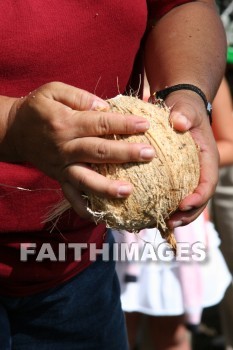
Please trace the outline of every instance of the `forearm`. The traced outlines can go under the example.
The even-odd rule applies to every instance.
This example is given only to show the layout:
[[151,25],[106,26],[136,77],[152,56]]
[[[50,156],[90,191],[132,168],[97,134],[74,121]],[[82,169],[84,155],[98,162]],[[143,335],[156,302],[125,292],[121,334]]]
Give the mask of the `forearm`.
[[231,165],[233,164],[233,151],[232,153],[233,147],[233,143],[229,140],[230,141],[225,140],[221,140],[217,142],[218,150],[219,150],[220,160],[219,166],[221,167]]
[[149,34],[146,46],[145,61],[147,75],[151,90],[151,92],[162,89],[166,86],[170,86],[180,83],[188,83],[193,84],[201,88],[206,95],[208,100],[213,100],[223,75],[224,71],[226,57],[225,54],[226,48],[225,33],[218,15],[213,1],[208,0],[206,1],[195,1],[175,8],[162,18],[158,22]]
[[6,140],[6,133],[8,128],[10,115],[10,111],[14,103],[14,102],[18,99],[4,96],[0,96],[0,161],[11,161],[15,160],[12,158],[14,158],[12,154],[11,145]]
[[229,86],[227,81],[224,77],[213,102],[213,121],[212,128],[214,136],[217,142],[218,149],[220,157],[220,167],[229,165],[233,163],[233,113],[232,98]]

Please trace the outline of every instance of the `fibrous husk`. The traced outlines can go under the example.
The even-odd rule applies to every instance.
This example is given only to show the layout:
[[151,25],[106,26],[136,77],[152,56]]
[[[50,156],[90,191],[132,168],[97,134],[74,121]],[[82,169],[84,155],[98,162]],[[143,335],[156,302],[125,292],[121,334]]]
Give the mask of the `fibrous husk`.
[[[150,121],[150,129],[143,134],[129,136],[121,135],[117,135],[111,136],[115,139],[122,140],[129,142],[149,143],[155,148],[156,156],[151,162],[141,163],[113,164],[103,164],[93,165],[94,169],[108,178],[125,180],[131,182],[134,187],[133,193],[126,199],[111,199],[101,198],[93,195],[89,195],[89,210],[93,215],[96,221],[104,221],[108,227],[126,230],[132,232],[137,232],[145,228],[158,227],[167,238],[172,235],[166,224],[166,220],[176,211],[182,199],[194,191],[198,184],[200,175],[199,156],[199,151],[189,132],[181,133],[174,130],[171,125],[169,120],[170,110],[162,103],[154,105],[131,96],[118,96],[108,101],[112,112],[124,114],[132,114],[145,117]],[[170,241],[174,240],[170,237]]]
[[126,230],[130,232],[137,232],[145,228],[159,228],[165,238],[170,238],[170,242],[173,241],[171,233],[167,228],[166,221],[177,209],[182,199],[194,191],[198,184],[200,175],[199,156],[199,150],[189,132],[181,133],[174,130],[169,120],[170,110],[164,103],[154,104],[149,103],[132,96],[124,96],[120,95],[112,99],[108,100],[110,106],[110,110],[115,113],[119,113],[127,115],[131,114],[141,116],[147,118],[151,124],[149,130],[144,133],[133,135],[118,135],[106,136],[110,138],[129,142],[148,143],[155,147],[156,155],[152,161],[144,163],[110,164],[92,164],[94,170],[110,179],[118,179],[128,181],[133,184],[134,188],[133,192],[127,199],[108,199],[91,194],[87,194],[89,205],[88,209],[92,214],[96,222],[105,222],[107,226],[112,228]]

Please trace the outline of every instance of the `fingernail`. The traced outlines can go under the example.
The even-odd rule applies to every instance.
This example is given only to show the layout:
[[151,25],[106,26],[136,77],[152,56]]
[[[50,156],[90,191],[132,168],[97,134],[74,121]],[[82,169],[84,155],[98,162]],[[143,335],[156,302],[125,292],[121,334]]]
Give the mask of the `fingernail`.
[[128,196],[131,192],[132,191],[132,187],[129,185],[123,185],[118,188],[118,193],[117,197],[120,198]]
[[191,207],[193,206],[188,206],[180,208],[181,211],[189,211],[195,208]]
[[172,223],[172,227],[175,228],[181,226],[182,226],[182,221],[173,221]]
[[177,114],[176,113],[172,119],[174,120],[175,118],[176,123],[178,122],[180,124],[186,129],[189,129],[190,127],[191,126],[189,121],[185,115],[178,113]]
[[91,110],[96,110],[96,111],[100,110],[102,111],[106,111],[110,108],[109,107],[108,103],[102,100],[94,100],[92,106],[91,105]]
[[140,121],[142,122],[138,122],[135,127],[137,132],[144,132],[149,129],[150,125],[151,124],[147,121]]
[[147,147],[145,147],[141,149],[140,153],[140,157],[145,160],[149,160],[153,158],[155,155],[155,151],[154,149],[150,147],[151,148]]

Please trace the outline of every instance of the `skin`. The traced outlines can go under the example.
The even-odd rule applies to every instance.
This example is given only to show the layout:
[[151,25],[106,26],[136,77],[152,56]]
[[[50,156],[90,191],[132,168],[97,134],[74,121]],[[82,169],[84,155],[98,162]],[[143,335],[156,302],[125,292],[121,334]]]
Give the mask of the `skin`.
[[145,315],[135,312],[131,313],[125,313],[128,336],[129,349],[134,350],[137,344],[137,340],[136,335],[142,324],[144,321],[144,327],[146,330],[144,336],[147,339],[149,339],[150,348],[158,350],[191,350],[190,343],[189,338],[188,340],[187,330],[184,324],[184,315],[179,316],[165,317],[167,316],[156,317]]
[[227,82],[225,78],[224,78],[221,84],[213,103],[213,123],[212,127],[215,138],[216,139],[220,157],[220,161],[219,166],[221,167],[231,165],[233,164],[233,132],[232,134],[233,126],[233,109],[231,93]]
[[[187,330],[185,324],[185,319],[184,315],[174,316],[164,316],[158,317],[145,315],[135,312],[131,313],[125,313],[127,325],[128,338],[130,349],[134,349],[136,345],[137,339],[136,335],[141,326],[142,320],[146,321],[147,331],[147,335],[149,338],[153,347],[157,349],[168,350],[191,350],[190,342],[187,335]],[[219,152],[220,158],[219,166],[221,167],[233,164],[233,111],[232,100],[229,85],[224,77],[213,102],[213,123],[212,128]]]
[[[64,194],[79,215],[86,218],[90,217],[85,208],[86,204],[82,196],[82,192],[91,192],[108,197],[127,197],[133,190],[132,184],[121,181],[111,181],[91,170],[88,163],[149,161],[156,155],[150,145],[132,144],[104,139],[100,137],[107,134],[132,134],[145,131],[150,127],[142,118],[132,116],[128,118],[120,117],[115,118],[114,114],[101,111],[108,108],[106,103],[88,92],[57,82],[52,82],[43,86],[21,99],[15,99],[2,96],[0,100],[1,109],[0,134],[0,160],[10,162],[30,162],[48,175],[60,182]],[[216,92],[225,67],[225,38],[223,29],[214,7],[214,1],[196,1],[190,4],[179,6],[161,19],[149,34],[146,50],[146,68],[151,91],[182,82],[188,82],[199,86],[205,93],[208,99],[212,100]],[[190,129],[194,138],[201,148],[201,174],[200,183],[194,194],[189,196],[181,203],[179,211],[173,215],[169,221],[170,227],[187,224],[196,218],[203,209],[214,191],[217,181],[218,153],[202,100],[193,92],[180,91],[169,95],[166,102],[172,107],[171,118],[175,128],[181,131]],[[220,53],[212,60],[216,52]],[[208,34],[208,44],[205,40]],[[166,41],[163,34],[166,33]]]
[[[225,62],[225,34],[221,22],[216,14],[215,2],[209,1],[197,1],[177,7],[164,16],[151,31],[147,42],[146,59],[146,70],[151,91],[152,92],[162,89],[167,86],[188,82],[201,88],[208,100],[212,101],[216,93],[224,72]],[[172,216],[168,223],[170,227],[175,227],[188,224],[198,216],[214,193],[218,177],[218,165],[219,159],[218,152],[202,99],[195,92],[180,90],[169,95],[166,100],[167,105],[171,107],[171,120],[175,129],[182,131],[189,130],[201,150],[200,155],[201,171],[200,182],[194,193],[186,197],[180,204],[179,211]],[[162,33],[166,33],[166,41],[164,37]]]
[[[103,196],[112,197],[126,197],[132,190],[132,185],[123,181],[109,181],[104,177],[96,173],[88,167],[87,163],[113,162],[146,161],[152,159],[155,154],[153,148],[146,144],[140,144],[130,145],[126,143],[106,140],[100,137],[107,134],[132,134],[146,131],[150,126],[144,118],[132,117],[126,118],[122,116],[116,118],[113,113],[102,112],[109,107],[106,102],[87,92],[58,82],[53,82],[39,88],[24,98],[15,100],[5,121],[5,133],[1,146],[1,158],[5,161],[12,161],[16,162],[29,161],[50,176],[59,181],[66,196],[80,216],[87,218],[89,214],[85,211],[86,204],[82,196],[83,192],[90,191]],[[148,149],[151,153],[148,158]]]

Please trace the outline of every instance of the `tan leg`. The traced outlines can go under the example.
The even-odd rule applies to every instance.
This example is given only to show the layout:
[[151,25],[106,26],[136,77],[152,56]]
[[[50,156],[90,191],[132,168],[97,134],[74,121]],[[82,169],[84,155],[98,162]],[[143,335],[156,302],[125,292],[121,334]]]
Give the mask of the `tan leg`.
[[147,319],[148,335],[150,336],[152,345],[152,349],[161,350],[191,350],[189,339],[188,332],[185,326],[183,316],[157,317],[148,316]]
[[133,313],[125,313],[126,322],[128,337],[129,349],[132,350],[135,348],[137,341],[140,328],[142,320],[143,315],[141,313],[135,312],[131,312]]

